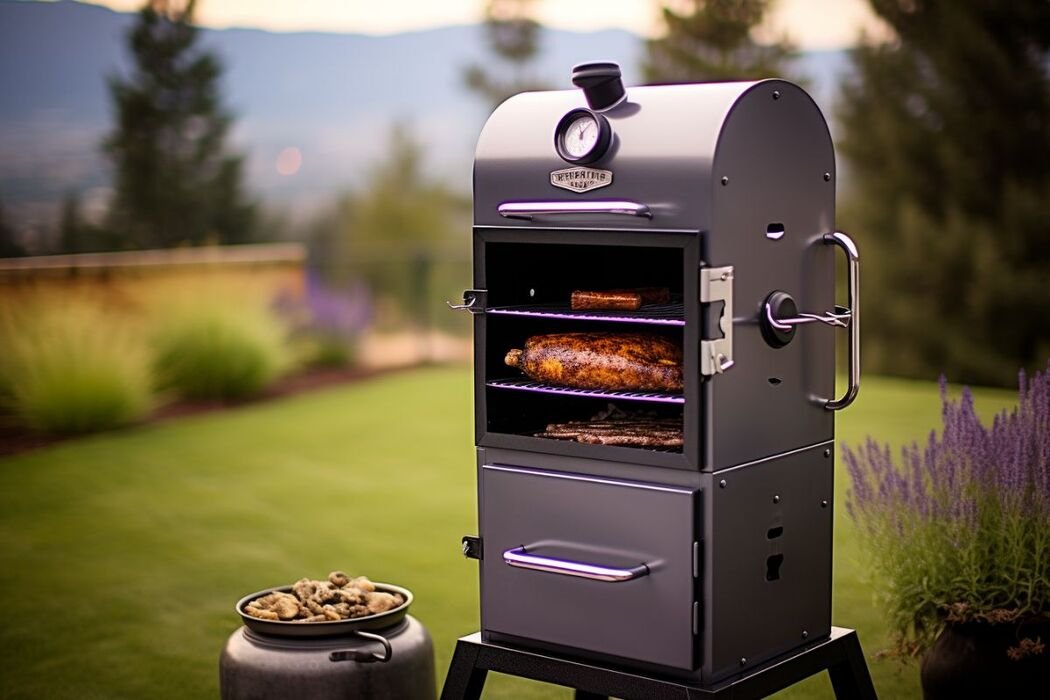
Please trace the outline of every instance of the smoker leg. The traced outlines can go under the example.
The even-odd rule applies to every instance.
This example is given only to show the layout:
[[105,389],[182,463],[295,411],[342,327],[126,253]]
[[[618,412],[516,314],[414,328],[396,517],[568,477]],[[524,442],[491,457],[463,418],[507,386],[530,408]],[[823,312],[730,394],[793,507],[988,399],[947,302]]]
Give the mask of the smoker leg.
[[459,640],[456,645],[455,651],[441,693],[441,700],[480,700],[487,676],[487,670],[476,665],[479,653],[476,645]]
[[855,631],[838,641],[842,647],[843,656],[832,665],[827,668],[837,700],[878,700],[858,637]]

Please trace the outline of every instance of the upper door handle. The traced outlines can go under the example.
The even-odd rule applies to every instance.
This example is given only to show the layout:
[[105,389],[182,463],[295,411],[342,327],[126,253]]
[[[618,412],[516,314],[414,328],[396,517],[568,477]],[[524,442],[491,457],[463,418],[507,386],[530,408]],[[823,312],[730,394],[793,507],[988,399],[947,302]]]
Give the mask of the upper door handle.
[[596,201],[561,201],[539,202],[503,202],[498,207],[499,214],[506,218],[531,219],[544,216],[559,216],[572,214],[583,215],[620,215],[647,218],[653,218],[649,207],[640,203],[623,200],[598,200]]

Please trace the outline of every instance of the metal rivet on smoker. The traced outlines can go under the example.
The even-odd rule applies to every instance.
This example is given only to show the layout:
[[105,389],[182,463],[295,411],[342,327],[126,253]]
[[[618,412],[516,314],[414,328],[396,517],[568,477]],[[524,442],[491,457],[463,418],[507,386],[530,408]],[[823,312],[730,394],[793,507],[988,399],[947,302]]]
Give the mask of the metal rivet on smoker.
[[719,483],[720,488],[726,488],[727,484],[727,482],[725,479],[721,479]]
[[729,181],[729,179],[726,175],[721,178],[721,184],[724,186],[728,185]]
[[821,506],[822,508],[826,508],[828,505],[828,501],[826,500],[822,500],[821,502]]
[[801,636],[802,639],[807,639],[808,637],[808,632],[807,630],[803,630]]
[[774,100],[778,100],[780,98],[781,94],[778,90],[773,90],[775,91],[771,94]]
[[779,495],[774,495],[773,500],[773,501],[775,504],[780,502],[780,500],[781,500]]
[[535,297],[536,293],[536,292],[534,288],[530,288],[529,291],[529,296],[531,297]]
[[729,276],[729,272],[723,272],[720,276],[720,280],[724,281],[728,280]]
[[747,658],[745,657],[741,657],[739,661],[739,664],[742,666],[746,665],[747,661]]
[[825,458],[829,458],[831,455],[832,454],[831,449],[825,449],[824,453],[823,453]]
[[823,177],[824,181],[829,181],[831,180],[831,176],[830,172],[824,172]]

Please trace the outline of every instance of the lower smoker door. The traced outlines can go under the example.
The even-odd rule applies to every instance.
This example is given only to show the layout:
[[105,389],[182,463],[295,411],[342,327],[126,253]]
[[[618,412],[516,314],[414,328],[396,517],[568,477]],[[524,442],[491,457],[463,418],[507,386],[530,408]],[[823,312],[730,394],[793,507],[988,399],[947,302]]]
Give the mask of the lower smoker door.
[[696,526],[696,490],[511,467],[486,465],[481,472],[481,530],[484,546],[481,583],[482,626],[484,631],[687,670],[695,669],[694,646],[694,546]]

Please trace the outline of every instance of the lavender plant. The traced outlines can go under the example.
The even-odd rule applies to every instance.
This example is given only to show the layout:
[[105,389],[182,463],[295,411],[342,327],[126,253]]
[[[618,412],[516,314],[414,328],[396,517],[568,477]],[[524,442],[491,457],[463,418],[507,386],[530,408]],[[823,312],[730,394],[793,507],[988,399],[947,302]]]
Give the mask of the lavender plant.
[[852,480],[845,507],[857,525],[881,585],[879,596],[886,605],[901,653],[919,654],[928,649],[946,622],[1004,623],[1050,617],[1050,364],[1030,381],[1021,372],[1018,406],[997,415],[989,428],[979,421],[970,389],[964,388],[959,401],[949,401],[946,380],[941,379],[943,429],[939,437],[933,430],[924,446],[914,443],[901,449],[898,462],[889,447],[869,438],[863,448],[844,448],[844,459]]
[[353,348],[358,338],[371,321],[371,302],[366,285],[359,282],[344,290],[331,290],[315,274],[307,274],[304,297],[298,300],[284,295],[275,300],[274,307],[277,312],[290,321],[295,338],[306,343],[307,364],[318,366],[337,366],[351,364]]

